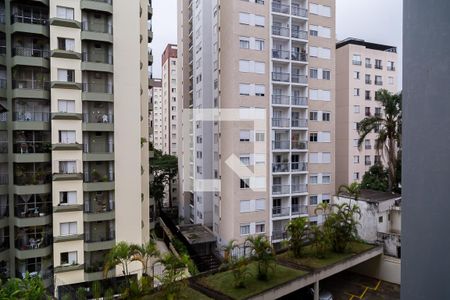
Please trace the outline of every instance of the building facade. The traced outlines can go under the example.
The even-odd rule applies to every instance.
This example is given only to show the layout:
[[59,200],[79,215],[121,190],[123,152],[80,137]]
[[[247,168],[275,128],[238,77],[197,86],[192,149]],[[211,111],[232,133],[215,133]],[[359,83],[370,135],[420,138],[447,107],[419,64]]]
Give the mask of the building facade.
[[163,142],[162,135],[162,86],[161,79],[153,79],[153,86],[149,91],[150,95],[149,114],[149,128],[152,128],[152,132],[151,132],[149,137],[151,143],[153,143],[154,148],[160,150],[162,149],[162,140]]
[[[335,185],[334,173],[335,109],[335,0],[245,1],[183,1],[179,0],[178,72],[179,123],[180,175],[180,215],[185,222],[200,223],[212,228],[221,245],[235,238],[242,242],[247,235],[265,233],[276,245],[286,238],[286,226],[290,219],[302,216],[309,217],[311,222],[321,222],[321,218],[314,213],[316,205],[323,201],[330,201]],[[226,119],[197,121],[197,111],[206,110],[219,111],[221,116],[227,115]],[[262,114],[265,125],[256,129],[254,117]],[[238,162],[233,167],[230,162],[234,159]],[[208,184],[214,187],[205,189]]]
[[392,93],[397,93],[397,73],[396,69],[398,58],[396,47],[366,42],[358,39],[350,38],[337,43],[336,58],[337,73],[336,90],[337,97],[336,104],[337,120],[336,124],[337,136],[336,146],[337,150],[336,158],[337,164],[336,168],[337,186],[354,182],[360,182],[365,173],[376,163],[384,163],[381,153],[377,153],[375,146],[376,132],[370,133],[366,138],[362,146],[358,147],[359,134],[357,125],[365,118],[371,116],[382,116],[383,112],[380,102],[376,101],[376,92],[381,89],[385,89]]
[[[2,275],[6,277],[22,277],[27,272],[42,276],[46,285],[55,287],[55,293],[71,290],[73,285],[103,279],[102,266],[106,254],[118,240],[141,244],[149,239],[149,200],[148,147],[141,147],[142,138],[148,137],[148,94],[143,92],[148,80],[148,19],[152,16],[149,1],[75,1],[60,0],[40,1],[6,1],[0,1],[0,44],[1,104],[9,110],[1,116],[1,202],[0,239],[2,243],[0,258]],[[110,276],[121,275],[121,270],[111,270]]]

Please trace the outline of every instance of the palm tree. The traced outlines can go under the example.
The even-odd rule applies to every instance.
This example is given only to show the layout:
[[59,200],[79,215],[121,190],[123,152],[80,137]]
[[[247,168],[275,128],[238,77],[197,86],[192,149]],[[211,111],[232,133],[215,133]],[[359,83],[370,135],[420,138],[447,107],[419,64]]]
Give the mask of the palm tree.
[[185,255],[179,257],[167,252],[159,261],[164,267],[164,273],[160,276],[156,276],[161,283],[167,300],[177,299],[182,290],[183,282],[179,282],[186,276],[186,269],[189,262],[189,257]]
[[290,249],[296,258],[299,258],[301,255],[301,251],[303,247],[305,238],[306,238],[307,230],[308,219],[304,217],[300,217],[294,219],[289,222],[286,228],[290,235],[289,245]]
[[110,251],[107,256],[105,261],[103,273],[104,277],[107,278],[108,271],[118,265],[121,265],[122,269],[123,276],[129,276],[128,265],[130,261],[131,253],[131,249],[129,245],[125,242],[120,242],[114,246]]
[[402,146],[401,142],[402,130],[402,94],[393,94],[384,89],[382,89],[376,93],[376,100],[380,102],[384,110],[384,116],[378,115],[368,116],[359,123],[360,126],[358,131],[360,136],[358,143],[359,148],[363,144],[367,135],[374,131],[378,132],[375,144],[375,148],[378,154],[385,155],[387,156],[389,183],[388,191],[390,191],[398,187],[397,171],[399,155]]
[[157,243],[153,240],[149,240],[146,244],[138,245],[134,245],[134,244],[130,246],[131,260],[132,261],[137,261],[141,262],[143,268],[143,272],[144,276],[148,276],[148,270],[150,266],[150,262],[152,258],[160,257],[159,256],[160,254],[157,248]]
[[269,270],[274,268],[273,264],[275,260],[275,255],[274,250],[271,243],[265,236],[261,235],[251,236],[246,239],[245,244],[250,247],[251,251],[252,258],[257,262],[258,268],[258,273],[257,277],[261,280],[267,280],[268,276]]
[[357,201],[361,193],[361,186],[359,183],[355,182],[354,182],[349,185],[343,185],[339,186],[337,193],[337,196],[345,195],[350,197],[350,202],[349,202],[351,205],[351,201],[353,198],[356,202]]
[[223,246],[224,256],[224,264],[231,264],[233,260],[233,252],[234,250],[239,248],[239,245],[238,245],[236,240],[234,239],[233,239],[229,241],[226,246]]
[[340,204],[333,204],[332,207],[333,211],[328,217],[324,224],[324,229],[329,236],[330,242],[334,251],[338,253],[342,253],[346,250],[348,245],[353,241],[357,239],[358,235],[357,230],[357,225],[360,223],[356,220],[356,216],[361,217],[361,212],[360,208],[356,205],[350,205],[346,203]]

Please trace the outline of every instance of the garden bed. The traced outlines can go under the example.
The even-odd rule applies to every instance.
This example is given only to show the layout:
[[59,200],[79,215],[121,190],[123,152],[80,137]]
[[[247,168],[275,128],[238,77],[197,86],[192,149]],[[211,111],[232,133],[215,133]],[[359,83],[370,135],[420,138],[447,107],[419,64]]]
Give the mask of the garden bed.
[[232,271],[221,272],[213,275],[200,278],[197,282],[202,285],[211,290],[213,290],[225,295],[233,299],[245,299],[270,289],[304,275],[308,273],[305,271],[292,269],[278,264],[275,265],[275,270],[269,273],[269,279],[266,281],[261,281],[257,279],[257,263],[253,262],[248,266],[251,277],[248,277],[245,282],[245,288],[234,288],[234,280]]
[[[210,298],[203,294],[187,286],[182,288],[182,292],[179,298],[184,299],[207,300],[211,300],[213,298]],[[142,297],[141,300],[166,300],[166,298],[163,291],[160,291],[160,292]]]

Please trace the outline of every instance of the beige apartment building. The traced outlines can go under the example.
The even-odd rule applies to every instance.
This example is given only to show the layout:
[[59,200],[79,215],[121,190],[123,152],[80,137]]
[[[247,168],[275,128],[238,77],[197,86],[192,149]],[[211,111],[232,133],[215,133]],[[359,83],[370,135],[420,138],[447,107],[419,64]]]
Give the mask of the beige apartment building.
[[[314,210],[318,203],[329,201],[335,188],[335,93],[335,0],[243,1],[239,0],[213,1],[179,1],[178,64],[180,191],[180,217],[187,223],[199,223],[211,227],[221,245],[233,239],[240,241],[253,234],[266,234],[276,246],[287,237],[286,226],[291,219],[305,215],[312,222],[322,222],[321,217],[315,215]],[[215,112],[218,108],[226,119],[216,120],[199,120],[188,111],[201,111],[206,109]],[[255,127],[256,121],[262,114],[265,124],[263,128]],[[235,166],[229,163],[235,159]]]
[[[22,277],[26,272],[43,277],[46,287],[53,287],[57,296],[72,292],[81,286],[89,286],[92,281],[103,280],[103,262],[108,251],[119,241],[142,244],[149,239],[149,149],[141,145],[142,139],[148,137],[148,96],[147,92],[149,55],[147,42],[151,42],[151,31],[148,22],[152,15],[151,4],[148,0],[119,1],[67,0],[23,1],[0,0],[0,9],[0,101],[7,110],[1,117],[0,210],[0,263],[2,275],[9,277]],[[110,277],[122,276],[122,272],[118,267],[109,273]],[[112,283],[105,279],[105,286]]]
[[368,116],[375,116],[383,114],[381,105],[375,98],[377,90],[385,89],[393,93],[398,93],[397,80],[397,67],[398,55],[395,46],[367,42],[361,39],[349,38],[336,44],[336,61],[337,71],[336,92],[337,96],[336,105],[337,118],[336,127],[336,163],[337,186],[361,181],[365,173],[376,163],[385,163],[382,155],[375,150],[375,141],[377,136],[375,132],[369,134],[360,148],[358,148],[358,123]]
[[153,85],[149,92],[150,93],[149,116],[149,126],[152,130],[149,137],[151,142],[152,142],[155,149],[161,150],[163,147],[163,141],[162,134],[163,130],[162,115],[162,84],[161,79],[153,79]]

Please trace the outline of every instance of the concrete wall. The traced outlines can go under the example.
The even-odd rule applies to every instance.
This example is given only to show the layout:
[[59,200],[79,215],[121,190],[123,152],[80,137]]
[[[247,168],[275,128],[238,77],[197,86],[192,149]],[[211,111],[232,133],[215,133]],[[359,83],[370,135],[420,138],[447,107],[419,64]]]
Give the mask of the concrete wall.
[[404,80],[404,90],[403,173],[403,195],[406,200],[403,205],[403,242],[405,246],[403,250],[402,282],[401,295],[404,300],[441,299],[450,299],[450,289],[449,280],[450,260],[448,256],[450,249],[450,237],[448,233],[450,204],[448,200],[448,179],[450,175],[450,118],[442,118],[442,113],[450,111],[450,88],[448,76],[450,61],[449,49],[450,45],[450,2],[446,0],[432,0],[428,1],[412,0],[404,0]]
[[379,256],[358,265],[351,269],[350,270],[354,272],[388,282],[396,284],[401,284],[401,260],[393,257],[382,255],[384,256]]

